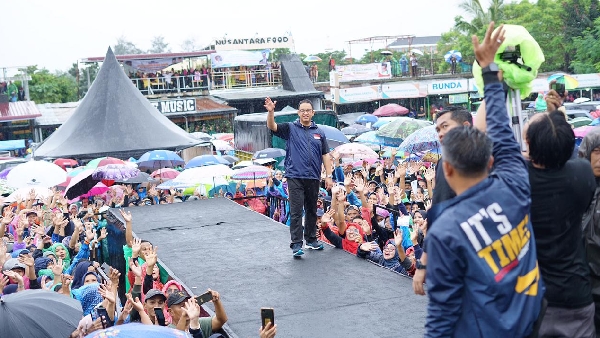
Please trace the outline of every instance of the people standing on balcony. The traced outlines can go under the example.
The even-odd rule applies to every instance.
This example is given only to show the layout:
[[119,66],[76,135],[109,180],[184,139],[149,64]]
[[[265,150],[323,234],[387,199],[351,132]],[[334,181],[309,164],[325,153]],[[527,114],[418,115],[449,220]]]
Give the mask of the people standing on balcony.
[[452,74],[456,74],[456,72],[457,60],[455,56],[453,55],[450,60],[451,62],[451,72]]
[[415,54],[416,53],[412,53],[410,58],[412,74],[411,73],[412,77],[417,77],[418,61]]
[[401,59],[400,60],[401,69],[402,77],[408,76],[408,61],[405,55],[402,55]]

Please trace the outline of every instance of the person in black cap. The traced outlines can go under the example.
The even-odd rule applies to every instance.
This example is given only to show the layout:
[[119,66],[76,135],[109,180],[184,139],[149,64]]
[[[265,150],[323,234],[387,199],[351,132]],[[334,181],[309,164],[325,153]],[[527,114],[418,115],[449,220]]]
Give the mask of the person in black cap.
[[[160,290],[156,289],[150,289],[145,296],[144,305],[145,309],[153,323],[156,324],[158,319],[155,314],[155,309],[160,308],[163,312],[165,309],[165,304],[167,297]],[[163,326],[167,325],[164,322],[164,317],[163,316],[163,322],[158,321],[158,324]]]
[[[168,326],[170,327],[185,331],[189,328],[191,333],[193,325],[190,325],[189,319],[185,314],[186,301],[191,298],[185,291],[176,291],[178,292],[171,293],[167,299],[168,311],[172,318],[172,323]],[[227,320],[227,316],[220,300],[220,296],[218,292],[209,289],[208,291],[212,293],[213,298],[212,299],[215,309],[215,316],[211,317],[202,317],[198,319],[200,329],[204,337],[210,337],[214,331],[220,330]]]

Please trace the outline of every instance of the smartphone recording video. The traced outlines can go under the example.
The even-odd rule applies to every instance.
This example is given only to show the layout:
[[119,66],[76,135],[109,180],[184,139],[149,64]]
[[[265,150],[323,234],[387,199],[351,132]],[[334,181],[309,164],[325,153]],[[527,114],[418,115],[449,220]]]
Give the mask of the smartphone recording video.
[[275,324],[274,321],[274,309],[272,308],[261,308],[261,322],[263,329],[269,323]]
[[196,300],[199,305],[201,305],[203,304],[211,301],[213,297],[211,292],[209,291],[207,291],[207,292],[201,295],[196,297]]
[[565,81],[564,76],[560,76],[552,83],[551,84],[550,89],[555,90],[560,97],[565,97],[566,91],[565,85]]

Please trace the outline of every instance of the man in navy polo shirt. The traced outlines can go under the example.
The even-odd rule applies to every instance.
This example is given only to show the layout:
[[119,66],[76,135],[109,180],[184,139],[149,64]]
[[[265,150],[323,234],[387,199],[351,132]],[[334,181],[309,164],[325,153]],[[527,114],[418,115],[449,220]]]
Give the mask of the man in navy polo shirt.
[[[272,131],[274,135],[286,140],[285,174],[288,184],[290,211],[290,220],[291,248],[295,257],[299,257],[304,254],[303,249],[303,236],[306,241],[305,249],[322,250],[324,246],[316,239],[317,202],[320,185],[322,164],[326,168],[326,185],[328,189],[332,187],[332,167],[329,154],[329,149],[324,131],[319,128],[312,120],[314,113],[312,103],[308,100],[301,100],[298,112],[299,117],[295,122],[281,123],[276,123],[274,117],[275,103],[270,98],[266,98],[264,106],[267,110],[267,127]],[[304,230],[302,222],[303,212],[304,210],[305,223]]]

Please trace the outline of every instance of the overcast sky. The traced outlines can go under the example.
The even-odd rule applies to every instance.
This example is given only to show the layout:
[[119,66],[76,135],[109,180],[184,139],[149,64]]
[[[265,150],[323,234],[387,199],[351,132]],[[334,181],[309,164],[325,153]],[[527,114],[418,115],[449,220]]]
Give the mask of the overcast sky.
[[[93,2],[68,0],[51,1],[45,0],[15,0],[2,2],[0,37],[0,68],[36,65],[52,70],[66,70],[80,58],[104,55],[108,46],[114,45],[118,37],[123,36],[142,49],[149,49],[152,36],[163,35],[174,53],[179,52],[183,41],[192,37],[203,46],[226,34],[230,37],[251,38],[257,33],[261,36],[281,36],[290,31],[295,41],[296,52],[308,54],[322,52],[327,48],[349,51],[346,41],[374,36],[409,35],[423,36],[440,34],[451,28],[455,16],[462,14],[456,6],[461,0],[431,0],[384,2],[325,0],[279,1],[267,0],[260,1],[222,0],[210,2],[187,0],[158,1],[154,0],[106,0]],[[352,56],[357,56],[372,47],[367,43],[352,46]],[[373,50],[383,46],[374,45]]]

